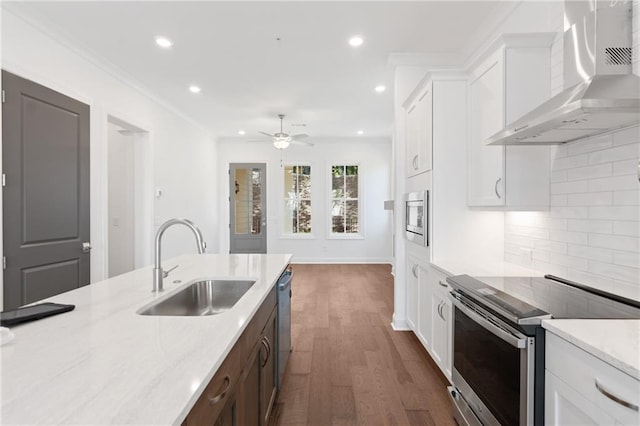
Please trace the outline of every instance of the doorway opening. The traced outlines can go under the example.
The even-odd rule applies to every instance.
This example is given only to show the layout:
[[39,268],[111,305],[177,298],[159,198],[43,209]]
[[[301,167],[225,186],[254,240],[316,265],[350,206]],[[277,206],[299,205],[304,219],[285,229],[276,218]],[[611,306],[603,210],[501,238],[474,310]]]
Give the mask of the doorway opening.
[[107,122],[107,215],[106,221],[107,233],[107,274],[108,278],[128,272],[150,263],[150,246],[152,239],[152,183],[150,163],[151,153],[149,132],[122,119],[109,115]]

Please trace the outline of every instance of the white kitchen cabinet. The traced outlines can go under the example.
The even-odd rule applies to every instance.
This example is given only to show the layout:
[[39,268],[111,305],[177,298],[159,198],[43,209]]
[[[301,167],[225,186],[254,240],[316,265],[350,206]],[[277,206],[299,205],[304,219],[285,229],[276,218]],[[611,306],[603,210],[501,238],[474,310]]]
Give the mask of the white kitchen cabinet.
[[446,282],[446,276],[433,268],[430,270],[431,294],[431,318],[432,336],[430,352],[434,360],[441,369],[447,378],[451,379],[451,370],[452,366],[451,359],[452,329],[451,325],[452,311],[452,305],[448,297],[448,286]]
[[418,332],[419,292],[420,266],[418,260],[410,256],[407,259],[407,277],[406,300],[407,322],[411,330],[412,330],[416,333]]
[[549,426],[559,425],[586,425],[590,424],[607,425],[640,425],[640,415],[637,408],[640,403],[640,381],[567,341],[548,331],[546,335],[545,364],[545,424]]
[[431,303],[432,305],[432,292],[433,294],[430,277],[431,269],[432,268],[421,266],[419,268],[419,317],[418,338],[426,348],[430,347],[432,343],[432,321],[433,323]]
[[419,86],[419,90],[412,93],[405,103],[406,117],[406,158],[407,176],[410,177],[426,172],[432,169],[432,151],[433,129],[433,92],[431,84],[423,86]]
[[536,209],[543,208],[549,204],[548,182],[550,158],[549,148],[545,146],[510,147],[485,145],[486,139],[549,98],[551,85],[550,53],[553,34],[520,34],[516,35],[503,35],[487,50],[488,54],[482,55],[474,63],[470,72],[468,91],[469,95],[468,176],[468,206],[505,206],[517,209],[532,208]]

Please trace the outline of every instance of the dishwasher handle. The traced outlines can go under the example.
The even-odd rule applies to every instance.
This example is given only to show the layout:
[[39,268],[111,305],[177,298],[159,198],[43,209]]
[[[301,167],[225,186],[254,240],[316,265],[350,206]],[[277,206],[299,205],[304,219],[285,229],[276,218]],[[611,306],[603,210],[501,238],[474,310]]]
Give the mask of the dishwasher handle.
[[278,281],[278,290],[281,291],[285,291],[290,288],[292,280],[293,275],[293,271],[291,269],[287,269],[280,277]]

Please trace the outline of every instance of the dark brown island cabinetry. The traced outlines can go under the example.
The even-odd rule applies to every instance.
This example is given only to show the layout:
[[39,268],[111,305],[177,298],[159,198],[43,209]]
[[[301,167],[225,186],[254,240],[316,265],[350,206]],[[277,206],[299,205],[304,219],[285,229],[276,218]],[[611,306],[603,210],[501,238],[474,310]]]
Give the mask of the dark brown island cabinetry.
[[266,425],[276,396],[276,353],[277,326],[276,291],[275,286],[254,316],[184,421],[183,426],[207,425],[224,426],[247,425]]

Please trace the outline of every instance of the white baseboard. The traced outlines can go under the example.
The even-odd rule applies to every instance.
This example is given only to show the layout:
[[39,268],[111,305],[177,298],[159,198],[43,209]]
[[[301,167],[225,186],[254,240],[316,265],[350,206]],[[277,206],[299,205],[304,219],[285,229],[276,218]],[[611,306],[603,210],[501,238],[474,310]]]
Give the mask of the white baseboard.
[[391,326],[394,331],[409,331],[411,330],[406,320],[404,319],[400,320],[395,318],[395,314],[394,314],[392,319]]
[[386,258],[321,258],[315,257],[311,258],[299,257],[294,255],[292,259],[291,263],[296,264],[388,264],[392,265],[392,259]]

